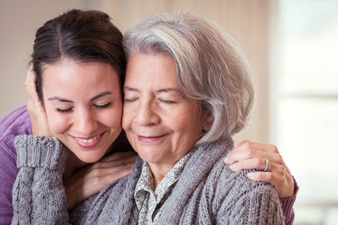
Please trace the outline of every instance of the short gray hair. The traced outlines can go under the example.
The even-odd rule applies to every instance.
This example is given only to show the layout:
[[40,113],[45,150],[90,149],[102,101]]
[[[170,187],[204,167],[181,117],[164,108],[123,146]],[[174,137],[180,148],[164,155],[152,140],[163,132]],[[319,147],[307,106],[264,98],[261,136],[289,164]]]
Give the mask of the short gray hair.
[[127,59],[134,53],[149,54],[169,54],[175,60],[178,77],[178,87],[184,96],[197,100],[200,104],[202,110],[210,115],[213,120],[210,131],[206,131],[198,143],[218,141],[222,139],[226,139],[243,129],[246,124],[253,104],[254,90],[251,80],[251,70],[238,44],[217,25],[201,17],[187,13],[180,13],[156,15],[149,18],[134,28],[127,32],[124,38],[124,47]]

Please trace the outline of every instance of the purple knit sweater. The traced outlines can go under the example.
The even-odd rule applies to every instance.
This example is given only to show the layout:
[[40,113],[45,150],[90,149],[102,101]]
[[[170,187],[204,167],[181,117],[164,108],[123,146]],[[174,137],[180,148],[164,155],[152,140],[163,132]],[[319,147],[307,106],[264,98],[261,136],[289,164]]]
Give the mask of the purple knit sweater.
[[12,219],[13,215],[12,200],[12,189],[15,179],[17,175],[18,171],[16,164],[16,151],[14,145],[14,138],[18,135],[27,134],[31,134],[31,123],[25,105],[15,109],[3,116],[0,120],[0,225],[4,225],[11,224]]
[[[13,215],[12,198],[12,188],[16,177],[18,172],[16,165],[16,151],[14,145],[14,140],[17,135],[32,134],[31,128],[31,124],[28,113],[25,106],[22,106],[15,109],[3,116],[0,120],[0,225],[7,225],[11,224],[12,219]],[[285,217],[285,225],[292,225],[294,216],[293,207],[294,202],[296,198],[296,194],[289,198],[281,199],[282,206]],[[298,187],[295,189],[298,190]]]

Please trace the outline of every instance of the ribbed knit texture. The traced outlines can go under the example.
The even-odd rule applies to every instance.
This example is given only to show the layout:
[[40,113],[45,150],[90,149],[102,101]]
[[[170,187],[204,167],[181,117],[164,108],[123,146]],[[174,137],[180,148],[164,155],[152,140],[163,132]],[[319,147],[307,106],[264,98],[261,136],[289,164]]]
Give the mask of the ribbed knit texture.
[[[284,223],[280,202],[274,188],[269,183],[251,181],[246,178],[247,171],[233,173],[223,162],[226,152],[232,146],[232,142],[224,143],[201,146],[196,150],[187,163],[171,195],[164,204],[163,210],[156,223],[160,225],[167,224],[177,225],[206,224],[236,225],[240,224],[261,225],[279,225]],[[23,220],[22,212],[27,213],[22,209],[20,209],[21,203],[16,206],[15,224],[69,224],[69,220],[73,224],[114,224],[118,225],[125,224],[137,224],[138,211],[132,194],[141,171],[142,161],[138,158],[132,173],[126,177],[109,185],[96,196],[89,199],[79,206],[69,215],[63,204],[65,200],[59,179],[60,175],[55,174],[60,170],[47,169],[48,165],[40,168],[45,171],[36,176],[37,168],[31,173],[22,168],[23,174],[17,179],[22,183],[32,186],[31,192],[16,183],[17,195],[25,199],[17,199],[31,204],[30,220]],[[39,159],[41,163],[47,161]],[[54,151],[63,151],[54,148]],[[25,148],[23,145],[17,148]],[[49,159],[58,158],[53,156]]]
[[[59,224],[59,219],[68,220],[65,214],[61,209],[66,209],[66,198],[64,195],[62,175],[64,170],[67,156],[67,151],[62,149],[62,145],[55,137],[51,138],[32,136],[18,136],[15,140],[15,145],[18,150],[17,155],[17,164],[20,169],[17,180],[15,182],[13,192],[13,198],[14,216],[12,224],[47,224]],[[49,223],[49,218],[55,218],[55,222]],[[53,195],[59,196],[56,199]]]

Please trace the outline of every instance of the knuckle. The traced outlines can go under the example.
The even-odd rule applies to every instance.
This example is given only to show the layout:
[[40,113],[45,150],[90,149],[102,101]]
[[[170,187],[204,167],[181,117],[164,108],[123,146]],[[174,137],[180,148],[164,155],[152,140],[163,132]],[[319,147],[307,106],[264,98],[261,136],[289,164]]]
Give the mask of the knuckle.
[[260,169],[265,167],[265,160],[263,159],[258,158],[254,158],[252,162],[253,162],[253,166],[257,169]]
[[245,152],[246,157],[249,158],[254,158],[255,154],[256,154],[254,149],[253,149],[249,147],[248,146]]
[[103,176],[96,176],[94,177],[93,177],[91,181],[94,186],[99,186],[105,183],[104,182],[105,180],[101,177]]
[[287,175],[287,171],[286,168],[282,165],[278,164],[274,167],[276,168],[274,169],[276,173],[277,174],[281,175],[285,177],[286,173]]
[[103,166],[104,163],[99,161],[100,162],[97,162],[93,164],[89,167],[88,172],[94,177],[99,177],[101,174]]
[[265,175],[266,180],[268,181],[272,181],[273,178],[273,174],[270,172],[266,172]]
[[271,145],[271,151],[278,153],[279,153],[278,147],[275,145]]
[[252,143],[248,140],[244,140],[241,145],[247,149],[250,148],[251,144]]
[[276,157],[276,161],[279,163],[282,163],[283,161],[283,159],[281,155],[279,153]]

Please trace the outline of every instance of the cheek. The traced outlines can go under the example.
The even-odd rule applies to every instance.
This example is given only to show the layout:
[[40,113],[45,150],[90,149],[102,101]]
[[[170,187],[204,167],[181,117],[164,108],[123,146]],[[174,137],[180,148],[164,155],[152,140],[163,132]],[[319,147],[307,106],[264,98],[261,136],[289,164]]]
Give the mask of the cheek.
[[115,128],[121,128],[122,116],[122,108],[120,109],[115,109],[109,112],[105,113],[104,112],[101,116],[100,114],[100,119],[101,123],[108,127]]
[[128,130],[128,128],[130,128],[132,121],[133,115],[133,111],[130,107],[124,106],[123,110],[122,123],[122,127],[124,130]]
[[[186,137],[190,137],[194,139],[200,135],[203,129],[201,121],[201,118],[197,116],[193,116],[197,114],[187,113],[185,114],[177,115],[177,117],[172,117],[172,120],[166,122],[173,124],[173,129],[174,129],[182,135]],[[191,116],[186,116],[189,115]]]
[[58,136],[58,135],[63,133],[67,131],[70,127],[72,123],[72,114],[65,113],[61,113],[56,111],[54,106],[50,104],[45,104],[45,109],[47,120],[49,131],[50,131],[52,135]]
[[65,115],[61,115],[58,113],[47,113],[47,119],[50,132],[55,135],[65,132],[70,126],[70,119],[69,117]]
[[130,120],[128,115],[127,117],[125,110],[123,115],[122,122],[122,127],[124,130],[128,130],[128,129],[130,126]]

